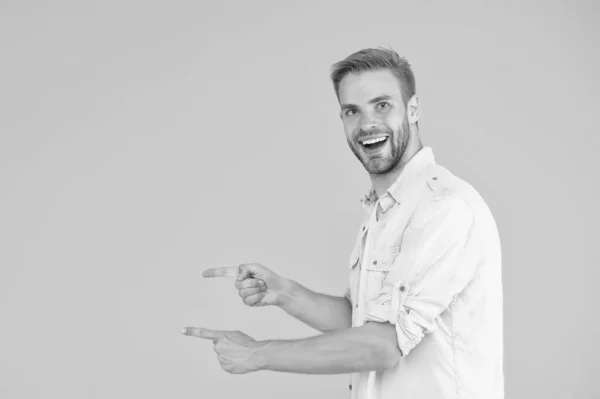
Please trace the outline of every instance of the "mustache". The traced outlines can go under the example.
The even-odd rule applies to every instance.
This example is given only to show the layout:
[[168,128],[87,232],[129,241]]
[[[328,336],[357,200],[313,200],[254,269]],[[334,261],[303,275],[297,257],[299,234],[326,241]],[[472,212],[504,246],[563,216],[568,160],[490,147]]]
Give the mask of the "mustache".
[[393,133],[392,129],[386,126],[386,127],[370,129],[366,130],[360,128],[355,137],[356,141],[357,140],[365,138],[370,138],[368,137],[379,135],[383,133],[391,136]]

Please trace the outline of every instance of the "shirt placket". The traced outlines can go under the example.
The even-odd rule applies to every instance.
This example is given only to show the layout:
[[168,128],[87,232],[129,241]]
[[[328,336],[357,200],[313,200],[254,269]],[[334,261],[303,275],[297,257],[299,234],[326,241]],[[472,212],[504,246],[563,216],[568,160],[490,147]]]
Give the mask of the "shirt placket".
[[353,272],[357,274],[355,281],[354,292],[355,300],[353,305],[354,307],[352,314],[353,316],[353,321],[352,325],[357,327],[357,322],[359,319],[359,309],[362,308],[360,292],[362,275],[362,265],[364,258],[365,240],[367,236],[368,232],[368,218],[361,227],[361,232],[359,240],[360,250],[359,255],[359,259],[360,259]]
[[[364,287],[363,278],[363,265],[365,261],[366,249],[368,245],[369,231],[372,225],[372,221],[374,220],[375,211],[374,210],[365,218],[361,228],[361,232],[359,237],[360,247],[360,261],[353,272],[359,274],[355,280],[355,296],[356,300],[354,304],[353,303],[354,308],[352,312],[353,317],[352,324],[355,327],[360,325],[364,319],[364,307],[365,305],[361,293],[361,287]],[[351,378],[350,385],[351,392],[350,399],[358,399],[360,394],[361,386],[361,373],[354,373]]]
[[362,229],[364,230],[361,239],[361,255],[358,267],[358,274],[356,292],[357,301],[356,308],[356,316],[357,316],[355,325],[362,325],[364,317],[364,312],[365,304],[361,290],[365,287],[364,278],[365,280],[364,266],[366,263],[371,261],[372,234],[374,234],[376,207],[374,207]]
[[[359,326],[364,324],[364,318],[366,306],[365,292],[362,291],[366,285],[366,280],[367,276],[363,267],[368,261],[372,263],[376,236],[380,230],[377,224],[376,218],[377,204],[373,209],[367,222],[363,227],[363,232],[361,244],[361,259],[358,266],[358,271],[359,275],[357,279],[357,301],[355,312],[353,312],[354,317],[353,326]],[[372,390],[372,386],[376,372],[358,373],[357,378],[354,382],[352,398],[365,398],[364,396],[360,396],[362,391],[368,395]]]

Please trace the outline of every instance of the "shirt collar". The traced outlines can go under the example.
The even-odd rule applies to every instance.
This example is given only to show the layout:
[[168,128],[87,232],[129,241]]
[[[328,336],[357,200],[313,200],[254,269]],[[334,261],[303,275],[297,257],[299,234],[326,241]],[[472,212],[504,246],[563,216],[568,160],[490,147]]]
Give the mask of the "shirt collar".
[[379,202],[384,212],[395,202],[401,203],[407,195],[411,194],[410,186],[418,179],[416,179],[427,166],[435,163],[435,158],[431,147],[424,147],[412,157],[402,170],[398,177],[383,196],[379,199],[376,194],[374,189],[370,190],[361,201],[364,209],[369,209]]

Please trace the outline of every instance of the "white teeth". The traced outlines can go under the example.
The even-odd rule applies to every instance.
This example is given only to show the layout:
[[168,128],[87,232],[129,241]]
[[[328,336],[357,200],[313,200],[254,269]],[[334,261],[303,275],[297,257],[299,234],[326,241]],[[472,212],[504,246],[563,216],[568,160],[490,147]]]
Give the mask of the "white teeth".
[[380,137],[382,138],[377,138],[370,140],[364,141],[363,143],[364,145],[368,145],[384,141],[387,138],[385,137]]

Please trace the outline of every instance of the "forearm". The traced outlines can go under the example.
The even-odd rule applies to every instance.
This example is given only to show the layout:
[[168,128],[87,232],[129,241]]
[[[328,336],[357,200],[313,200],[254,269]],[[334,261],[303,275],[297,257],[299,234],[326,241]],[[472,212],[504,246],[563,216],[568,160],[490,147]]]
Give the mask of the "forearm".
[[286,293],[280,306],[285,312],[306,324],[322,332],[337,330],[351,327],[352,323],[352,308],[350,303],[347,298],[328,295],[314,292],[292,280],[286,280],[285,284],[287,285]]
[[266,370],[306,374],[345,374],[386,369],[392,367],[398,360],[400,353],[396,343],[394,327],[388,323],[368,323],[363,326],[330,332],[318,336],[297,340],[284,341],[280,340],[264,341],[264,344],[257,354],[260,359],[261,369]]

